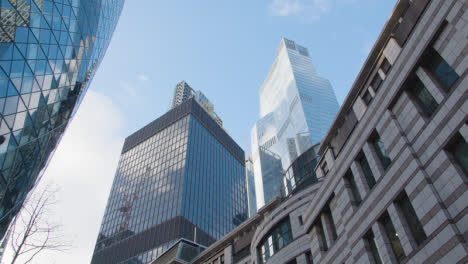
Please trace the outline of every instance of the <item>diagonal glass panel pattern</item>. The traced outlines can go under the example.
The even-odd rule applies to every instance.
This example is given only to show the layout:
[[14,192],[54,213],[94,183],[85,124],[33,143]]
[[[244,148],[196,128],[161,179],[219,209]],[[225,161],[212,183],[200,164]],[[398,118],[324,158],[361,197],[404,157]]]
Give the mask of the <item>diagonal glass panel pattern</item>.
[[4,234],[12,218],[21,206],[24,198],[37,179],[50,158],[70,119],[76,111],[88,87],[90,82],[105,53],[123,6],[125,0],[0,0],[0,237]]

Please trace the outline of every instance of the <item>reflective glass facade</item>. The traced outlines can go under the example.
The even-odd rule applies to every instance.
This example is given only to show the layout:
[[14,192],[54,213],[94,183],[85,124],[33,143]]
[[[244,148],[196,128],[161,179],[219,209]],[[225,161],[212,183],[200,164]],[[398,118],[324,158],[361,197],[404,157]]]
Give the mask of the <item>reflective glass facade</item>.
[[[329,81],[317,75],[307,49],[287,39],[283,39],[278,47],[276,59],[260,90],[260,119],[253,128],[251,133],[255,176],[260,185],[257,189],[257,204],[259,208],[273,197],[280,194],[281,180],[269,183],[270,179],[281,179],[282,171],[271,172],[271,166],[263,163],[271,163],[271,158],[267,161],[262,158],[262,152],[272,152],[280,158],[283,171],[289,167],[292,162],[302,153],[307,150],[315,144],[319,143],[331,124],[339,108],[337,100]],[[266,168],[270,172],[265,172]]]
[[251,217],[257,214],[256,198],[255,187],[255,182],[253,168],[253,162],[250,156],[246,161],[245,165],[246,175],[246,183],[247,195],[248,203],[249,217]]
[[86,91],[91,80],[105,53],[125,0],[0,0],[0,131],[0,236],[2,236],[11,220],[21,206],[25,196],[37,179],[40,172],[47,163],[70,119],[75,112]]
[[92,263],[147,263],[156,258],[181,237],[205,246],[209,245],[233,229],[247,218],[247,202],[245,184],[244,152],[193,98],[183,103],[127,138],[124,145],[97,241]]

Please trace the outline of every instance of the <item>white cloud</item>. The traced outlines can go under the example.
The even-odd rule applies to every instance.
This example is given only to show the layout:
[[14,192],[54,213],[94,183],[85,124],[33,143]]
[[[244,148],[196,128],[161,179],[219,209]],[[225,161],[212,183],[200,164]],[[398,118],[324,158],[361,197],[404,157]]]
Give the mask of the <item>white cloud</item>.
[[320,18],[320,16],[330,11],[334,4],[338,5],[349,4],[355,3],[358,0],[273,0],[269,6],[271,13],[277,16],[296,16],[301,18],[308,22],[312,22]]
[[139,75],[138,78],[138,80],[143,81],[147,81],[149,79],[148,76],[144,75]]
[[302,7],[300,0],[274,0],[272,4],[271,2],[270,8],[273,14],[277,15],[278,16],[289,16],[298,14],[301,11]]
[[[123,141],[123,137],[117,135],[123,124],[123,116],[109,98],[89,89],[75,117],[66,131],[44,175],[43,181],[52,181],[59,186],[60,190],[58,196],[59,204],[51,218],[58,219],[62,222],[65,235],[67,239],[73,241],[73,247],[71,251],[63,253],[53,251],[41,253],[33,263],[63,263],[78,264],[90,262],[97,236],[118,161]],[[8,260],[8,254],[4,260]]]

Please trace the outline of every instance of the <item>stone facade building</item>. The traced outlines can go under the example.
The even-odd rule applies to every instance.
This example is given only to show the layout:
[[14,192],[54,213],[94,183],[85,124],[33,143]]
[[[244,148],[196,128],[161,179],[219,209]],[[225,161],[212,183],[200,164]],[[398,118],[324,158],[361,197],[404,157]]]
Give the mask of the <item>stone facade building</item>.
[[[283,200],[270,210],[260,213],[202,252],[192,263],[301,263],[468,263],[468,257],[468,190],[468,81],[466,77],[468,62],[468,2],[464,0],[401,0],[397,3],[327,134],[317,152],[321,158],[315,170],[318,182]],[[235,258],[239,251],[236,245],[247,235],[242,244],[250,243],[243,259]],[[253,221],[255,231],[245,232]]]

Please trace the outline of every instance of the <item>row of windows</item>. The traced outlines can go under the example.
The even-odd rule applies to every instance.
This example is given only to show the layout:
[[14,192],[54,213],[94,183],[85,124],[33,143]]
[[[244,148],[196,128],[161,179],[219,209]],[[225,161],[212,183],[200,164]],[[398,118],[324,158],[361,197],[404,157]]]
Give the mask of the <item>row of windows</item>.
[[[417,246],[421,245],[427,238],[422,225],[405,191],[403,191],[394,202],[396,208],[400,213],[391,217],[387,210],[381,216],[377,222],[377,225],[383,226],[384,234],[384,244],[386,240],[390,243],[394,257],[399,263],[407,257],[400,240],[402,235],[397,232],[392,218],[402,216],[400,220],[402,224],[409,227],[409,240],[414,240]],[[379,250],[385,246],[378,243],[371,228],[363,237],[364,242],[374,261],[379,264],[383,262]]]
[[[378,158],[381,165],[384,171],[390,166],[391,162],[389,155],[386,150],[386,148],[377,132],[374,132],[370,138],[368,143],[371,143],[372,148]],[[365,154],[361,151],[358,155],[356,159],[356,164],[360,169],[362,173],[362,178],[370,191],[376,184],[376,180]],[[361,189],[360,191],[355,176],[351,170],[349,169],[343,177],[345,184],[351,191],[352,196],[352,200],[356,206],[360,204],[362,200],[361,193],[365,193]]]
[[[449,92],[459,78],[458,74],[455,71],[439,54],[434,48],[430,47],[424,54],[419,64],[422,68],[426,70],[432,79],[436,80],[436,84],[445,92]],[[439,107],[438,103],[434,98],[431,92],[427,88],[414,71],[413,71],[408,79],[403,86],[405,91],[407,91],[410,96],[417,105],[422,115],[428,118],[434,114]]]
[[213,260],[211,264],[224,264],[225,262],[224,254],[221,255],[214,260]]
[[[426,80],[420,78],[420,71],[416,75],[416,70],[423,69],[429,76],[429,81],[434,80],[435,85],[443,95],[450,92],[459,80],[459,76],[456,72],[440,55],[431,44],[424,53],[416,66],[402,86],[402,91],[407,93],[424,117],[429,118],[438,110],[439,104],[424,83]],[[369,152],[361,151],[356,157],[353,164],[357,169],[348,169],[344,175],[343,180],[350,196],[353,206],[359,206],[367,194],[372,191],[377,182],[374,174],[377,170],[384,174],[392,164],[392,161],[386,147],[378,134],[375,130],[368,139]],[[394,199],[393,203],[398,212],[393,215],[387,210],[379,216],[377,223],[384,231],[384,242],[389,244],[396,260],[402,261],[407,258],[400,240],[404,234],[419,247],[428,238],[407,194],[404,190]],[[322,210],[312,226],[316,228],[321,250],[326,251],[330,245],[336,238],[334,222],[331,214],[326,215],[328,203]],[[468,144],[465,137],[458,131],[444,148],[456,165],[468,175]],[[376,93],[383,84],[383,80],[392,67],[387,59],[383,58],[376,72],[369,80],[369,86],[361,96],[366,105],[370,104]],[[382,263],[379,251],[383,246],[380,240],[375,239],[374,230],[370,229],[363,237],[368,252],[373,256],[375,263]],[[319,168],[325,174],[330,170],[323,159]],[[403,229],[395,223],[402,224],[409,229]],[[369,160],[374,161],[375,156],[375,161],[370,165]],[[403,234],[396,232],[404,230]]]
[[281,221],[266,234],[259,244],[257,248],[258,259],[258,263],[261,264],[266,263],[268,259],[278,252],[279,250],[287,245],[293,241],[292,233],[291,228],[289,217],[288,217]]
[[[353,204],[359,206],[362,200],[361,194],[365,192],[359,188],[356,180],[356,176],[360,176],[370,191],[376,184],[376,180],[365,154],[361,151],[358,155],[355,161],[360,169],[359,175],[354,175],[352,171],[348,170],[343,177],[346,187],[350,189]],[[419,245],[426,239],[426,235],[413,207],[407,195],[403,192],[394,202],[401,212],[404,218],[403,220],[409,227],[412,239]],[[438,106],[438,105],[419,79],[413,75],[407,81],[405,87],[425,112],[426,116],[430,116]],[[458,131],[444,148],[453,158],[459,167],[466,173],[468,172],[468,144],[463,136]],[[391,243],[395,257],[400,261],[406,258],[397,233],[394,226],[391,218],[388,213],[384,213],[378,221],[384,228],[386,233],[387,238]],[[377,158],[379,163],[385,172],[392,162],[378,133],[374,132],[371,136],[368,141]],[[382,263],[377,251],[377,247],[374,235],[371,230],[363,237],[368,247],[375,259],[376,263]],[[325,237],[320,219],[318,219],[318,236]],[[453,72],[448,74],[453,77],[449,83],[453,85],[456,79]],[[329,247],[325,244],[320,246],[324,251]],[[446,65],[439,59],[437,61],[445,66],[443,68],[448,69]],[[323,168],[327,164],[323,162],[322,169],[324,172],[328,170]],[[326,243],[326,239],[322,238],[320,243]]]
[[144,253],[127,260],[122,263],[125,264],[133,264],[138,263],[142,264],[149,263],[158,257],[165,251],[175,243],[176,242],[175,240],[166,243]]
[[[436,81],[438,86],[445,92],[449,92],[459,79],[459,76],[456,72],[445,59],[441,57],[439,53],[431,46],[423,53],[419,62],[416,67],[416,69],[420,66],[428,72],[432,78]],[[435,112],[439,105],[430,92],[416,75],[414,70],[403,86],[405,91],[407,91],[415,102],[416,102],[424,116],[429,117]],[[381,85],[383,81],[378,72],[376,72],[370,84],[373,93],[375,94]],[[380,69],[386,74],[387,74],[391,67],[390,63],[385,57],[381,64]],[[369,88],[362,96],[362,98],[367,105],[369,105],[373,97]],[[435,39],[439,37],[440,33],[444,31],[447,23],[444,23],[441,27],[438,34],[436,34]]]
[[182,137],[188,133],[183,130],[188,128],[188,116],[173,124],[164,130],[124,153],[121,158],[101,227],[101,235],[113,243],[105,242],[109,245],[118,241],[112,237],[123,237],[117,234],[129,232],[137,233],[145,230],[152,226],[163,222],[180,214],[181,199],[177,199],[181,190],[185,155],[181,152],[186,149],[187,139]]
[[[331,200],[335,197],[332,197],[322,209],[317,218],[312,226],[316,228],[317,236],[319,243],[319,247],[321,251],[327,251],[337,239],[338,237],[336,229],[335,221],[332,214],[330,207]],[[324,231],[327,230],[327,232]]]
[[189,146],[187,156],[187,172],[182,201],[182,213],[191,221],[214,237],[219,238],[231,230],[236,226],[234,219],[239,215],[247,213],[244,167],[202,126],[194,119],[191,120],[191,129],[189,135]]
[[383,73],[385,75],[390,71],[391,65],[388,60],[384,58],[381,63],[378,69],[375,73],[371,81],[370,80],[370,85],[366,90],[362,96],[362,98],[366,104],[367,105],[369,105],[372,100],[374,96],[373,97],[372,93],[375,94],[379,89],[383,82],[383,80],[379,72],[380,69]]
[[[316,230],[319,242],[319,247],[321,251],[327,251],[332,244],[336,241],[338,237],[334,218],[329,205],[334,198],[334,193],[332,196],[323,208],[312,226],[316,228]],[[370,191],[376,184],[376,179],[366,156],[362,150],[355,158],[355,163],[358,167],[360,172],[359,175]],[[381,139],[378,133],[374,131],[368,141],[373,151],[379,159],[380,164],[385,171],[391,165],[391,160]],[[351,189],[352,201],[354,205],[359,206],[362,200],[361,193],[357,184],[355,176],[349,168],[343,177],[343,180],[346,187]],[[325,160],[322,160],[320,167],[324,175],[328,174],[329,169]]]

